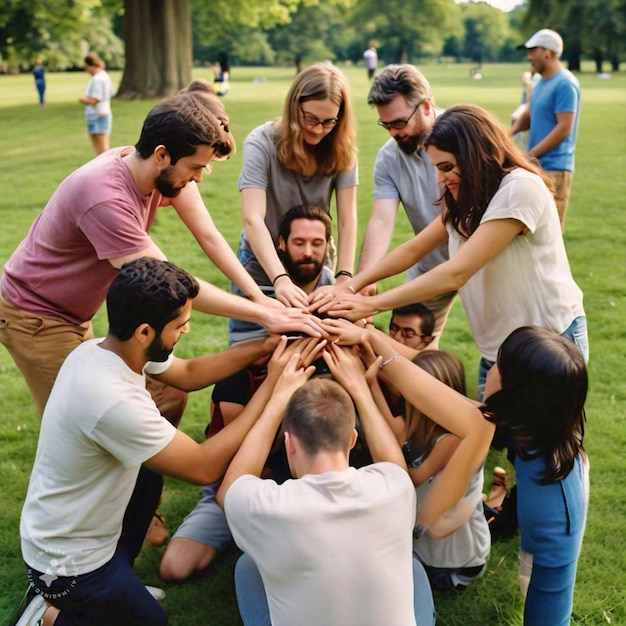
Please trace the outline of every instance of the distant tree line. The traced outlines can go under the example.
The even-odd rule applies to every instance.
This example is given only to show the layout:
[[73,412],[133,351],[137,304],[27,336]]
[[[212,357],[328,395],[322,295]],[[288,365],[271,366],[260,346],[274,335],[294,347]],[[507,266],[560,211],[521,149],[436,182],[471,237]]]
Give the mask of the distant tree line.
[[617,71],[626,47],[626,0],[529,0],[508,15],[482,1],[457,4],[452,0],[336,0],[138,0],[4,0],[0,4],[0,71],[26,71],[38,55],[44,57],[48,70],[80,69],[85,52],[95,49],[112,68],[125,68],[125,93],[131,97],[172,93],[191,72],[190,64],[208,65],[219,61],[222,65],[300,65],[321,59],[361,62],[363,50],[373,41],[384,64],[434,58],[475,63],[520,60],[516,46],[540,27],[549,27],[559,31],[565,40],[565,57],[570,69],[579,70],[582,57],[594,59],[599,72],[607,62]]

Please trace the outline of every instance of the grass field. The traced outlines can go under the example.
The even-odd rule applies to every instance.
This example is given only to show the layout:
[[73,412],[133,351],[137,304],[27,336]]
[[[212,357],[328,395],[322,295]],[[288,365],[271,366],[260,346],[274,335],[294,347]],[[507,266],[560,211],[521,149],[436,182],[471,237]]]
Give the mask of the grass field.
[[[591,347],[591,392],[587,403],[588,427],[586,442],[591,461],[591,500],[587,531],[579,565],[573,623],[579,625],[626,624],[626,488],[624,481],[626,466],[626,384],[623,373],[626,363],[626,115],[626,73],[616,74],[609,80],[598,80],[590,68],[580,76],[583,98],[575,176],[567,221],[566,244],[574,275],[584,292]],[[87,82],[86,74],[48,74],[48,106],[38,107],[32,76],[0,76],[0,265],[9,257],[60,181],[93,155],[84,127],[82,107],[76,102]],[[7,623],[26,584],[19,544],[19,516],[36,447],[39,421],[26,386],[4,348],[0,348],[0,474],[3,480],[0,495],[0,626]],[[517,538],[493,545],[488,574],[462,595],[435,597],[439,625],[521,625],[522,602],[517,589]],[[167,595],[164,604],[173,626],[239,624],[231,572],[238,552],[233,548],[220,557],[207,573],[182,586],[164,585]],[[494,111],[506,124],[522,92],[519,79],[527,65],[484,66],[484,80],[470,81],[469,66],[430,65],[421,68],[431,81],[439,106],[471,101]],[[253,127],[280,114],[284,96],[293,77],[292,69],[234,69],[226,104],[238,146]],[[359,228],[362,235],[371,210],[372,170],[375,154],[388,135],[376,125],[376,113],[366,105],[367,82],[363,68],[348,68],[359,125],[360,168],[359,203]],[[241,162],[241,152],[225,163],[218,163],[201,188],[208,210],[234,249],[241,226],[237,183]],[[151,234],[170,260],[226,289],[227,282],[205,257],[171,210],[163,209]],[[226,348],[226,321],[194,313],[191,333],[179,344],[178,356],[191,356]],[[464,360],[472,389],[478,358],[461,305],[456,302],[440,347],[457,352]],[[133,144],[152,101],[114,102],[113,145]],[[199,488],[167,479],[162,510],[173,530],[198,499]],[[210,389],[194,393],[181,428],[200,441],[208,415]],[[136,565],[144,582],[158,585],[157,568],[162,551],[146,546]],[[395,245],[404,240],[411,229],[403,215],[396,224]],[[107,331],[102,311],[94,321],[98,334]],[[387,323],[389,314],[381,314],[376,321]],[[402,278],[386,280],[387,288]],[[209,77],[208,72],[198,70],[197,76]],[[501,458],[489,458],[490,466]]]

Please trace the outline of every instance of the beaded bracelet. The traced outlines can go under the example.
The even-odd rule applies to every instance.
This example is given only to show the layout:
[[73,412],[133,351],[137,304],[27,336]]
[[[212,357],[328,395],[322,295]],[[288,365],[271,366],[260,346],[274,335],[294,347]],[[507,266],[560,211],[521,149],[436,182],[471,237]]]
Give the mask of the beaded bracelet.
[[272,286],[274,286],[276,282],[279,278],[285,277],[289,277],[290,276],[286,273],[281,273],[274,278],[272,282]]
[[335,274],[335,278],[337,278],[341,276],[345,276],[349,278],[352,278],[353,276],[354,275],[350,272],[346,270],[340,270]]
[[388,365],[400,356],[401,356],[399,352],[396,352],[390,357],[386,360],[383,361],[380,365],[380,369],[382,369]]

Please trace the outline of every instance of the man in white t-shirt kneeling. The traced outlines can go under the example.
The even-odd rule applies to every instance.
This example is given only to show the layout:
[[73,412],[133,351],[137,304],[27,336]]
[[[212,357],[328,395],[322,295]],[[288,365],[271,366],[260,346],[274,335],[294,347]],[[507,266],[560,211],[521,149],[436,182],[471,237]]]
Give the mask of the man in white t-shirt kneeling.
[[[432,593],[422,566],[412,557],[412,533],[415,522],[415,494],[400,447],[374,402],[360,359],[351,350],[330,344],[322,355],[337,382],[320,378],[305,383],[314,369],[300,367],[297,353],[291,356],[259,420],[251,429],[229,467],[217,496],[237,545],[245,552],[236,565],[235,579],[238,602],[244,625],[303,626],[338,625],[381,626],[429,626],[435,623]],[[259,478],[281,420],[292,479],[280,484]],[[375,463],[357,470],[349,466],[349,454],[357,439],[355,405]]]

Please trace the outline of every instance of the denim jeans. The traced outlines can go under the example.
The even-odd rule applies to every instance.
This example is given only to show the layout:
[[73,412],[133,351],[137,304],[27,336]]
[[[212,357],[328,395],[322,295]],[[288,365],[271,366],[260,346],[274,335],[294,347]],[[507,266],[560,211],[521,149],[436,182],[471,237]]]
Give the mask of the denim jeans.
[[[585,316],[579,316],[574,319],[570,325],[561,335],[573,342],[580,349],[586,364],[589,360],[589,345],[587,328]],[[482,403],[483,399],[487,373],[495,363],[481,356],[479,364],[477,387],[477,400]]]
[[[235,572],[235,583],[238,606],[244,626],[271,626],[270,614],[264,587],[260,572],[251,557],[244,553],[236,563]],[[423,566],[417,559],[413,558],[414,609],[417,626],[435,626],[435,612],[433,598],[429,581]],[[341,594],[341,589],[336,591]]]

